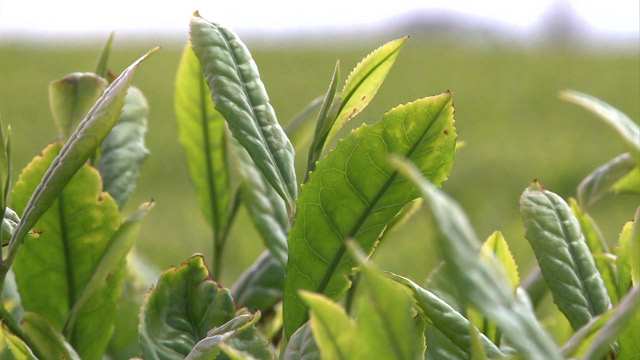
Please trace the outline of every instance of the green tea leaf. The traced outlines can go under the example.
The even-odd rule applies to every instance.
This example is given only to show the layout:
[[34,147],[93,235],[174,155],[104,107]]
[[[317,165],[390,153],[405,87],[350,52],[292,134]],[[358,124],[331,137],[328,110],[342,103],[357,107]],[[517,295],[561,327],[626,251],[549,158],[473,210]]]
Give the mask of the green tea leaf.
[[525,190],[520,199],[520,211],[522,215],[526,231],[525,236],[531,245],[534,251],[543,275],[551,291],[554,301],[570,322],[575,331],[586,324],[594,317],[603,313],[611,307],[611,302],[602,278],[596,268],[594,260],[582,234],[579,223],[572,213],[568,205],[557,195],[542,188],[539,183],[535,182]]
[[[61,333],[44,317],[36,313],[30,312],[25,312],[21,326],[23,330],[42,352],[45,354],[46,358],[41,360],[56,360],[61,359],[76,360],[80,360],[81,358],[71,345],[65,339]],[[100,354],[96,355],[99,359]]]
[[245,307],[252,311],[258,310],[263,311],[270,310],[278,302],[282,299],[284,286],[285,273],[285,269],[275,258],[270,252],[264,252],[255,262],[250,268],[246,270],[232,287],[231,292],[239,308]]
[[640,167],[636,166],[633,170],[631,170],[628,174],[618,181],[613,185],[613,191],[617,194],[633,194],[637,195],[640,194]]
[[388,164],[387,159],[390,153],[400,153],[418,162],[421,171],[438,185],[447,178],[453,164],[456,135],[453,118],[452,93],[445,93],[399,106],[389,111],[376,126],[363,126],[342,141],[318,166],[302,189],[297,204],[297,216],[293,227],[289,233],[289,258],[284,298],[284,325],[287,338],[306,321],[306,307],[298,298],[298,290],[303,289],[321,293],[336,301],[350,285],[346,277],[355,263],[346,250],[344,239],[352,238],[367,253],[371,253],[385,228],[406,204],[418,197],[416,190]]
[[482,343],[480,339],[480,334],[477,328],[471,324],[470,325],[471,350],[470,360],[488,360],[488,358]]
[[577,192],[578,201],[582,208],[586,208],[596,202],[601,196],[610,191],[614,186],[637,166],[637,163],[629,153],[625,153],[613,159],[595,170],[589,175],[579,184]]
[[297,150],[309,142],[314,133],[309,129],[313,127],[310,123],[311,119],[316,120],[323,102],[323,97],[320,96],[314,99],[301,110],[284,126],[284,130],[287,136],[296,150]]
[[336,119],[337,106],[340,102],[340,98],[336,97],[337,85],[339,78],[340,71],[339,64],[337,60],[334,70],[331,82],[323,100],[316,124],[314,133],[308,153],[307,164],[305,172],[305,184],[308,179],[309,173],[315,170],[316,162],[319,160],[327,140],[327,137]]
[[482,246],[481,251],[484,259],[485,259],[489,265],[491,262],[490,258],[494,256],[497,259],[504,269],[508,277],[511,286],[514,292],[520,286],[520,278],[518,272],[518,268],[512,254],[504,237],[500,231],[492,233]]
[[358,328],[358,336],[362,338],[362,343],[364,348],[365,358],[398,359],[423,359],[425,350],[425,341],[424,337],[425,323],[414,319],[413,302],[409,295],[393,281],[387,278],[371,264],[366,261],[366,255],[351,243],[350,250],[353,257],[357,259],[364,288],[367,289],[366,296],[361,297],[358,305],[356,321]]
[[176,79],[174,107],[178,124],[180,142],[184,150],[191,178],[197,193],[200,204],[206,220],[212,228],[217,239],[223,239],[229,228],[231,218],[230,213],[235,190],[230,181],[229,160],[224,118],[214,107],[209,88],[206,82],[204,72],[196,55],[188,44],[183,51]]
[[29,347],[18,337],[9,332],[4,326],[0,326],[0,352],[3,356],[6,352],[1,350],[8,348],[9,353],[14,360],[38,360]]
[[206,337],[208,331],[217,326],[221,325],[234,318],[236,310],[229,290],[220,287],[211,278],[202,256],[197,255],[190,258],[188,262],[178,267],[170,268],[163,273],[158,281],[157,286],[150,291],[142,306],[140,316],[139,339],[144,359],[178,359],[183,360],[191,351],[198,342]]
[[223,115],[233,135],[247,151],[267,180],[282,197],[291,213],[297,194],[297,185],[294,166],[294,149],[278,122],[255,64],[247,48],[235,34],[229,30],[202,18],[196,13],[191,17],[190,34],[193,48],[201,63],[211,90],[216,109]]
[[149,108],[146,100],[141,91],[134,87],[130,87],[126,96],[122,112],[116,124],[102,143],[98,168],[102,177],[104,190],[112,196],[121,209],[135,188],[135,182],[139,176],[141,167],[150,152],[145,146],[145,135],[147,128],[147,119]]
[[99,76],[92,73],[73,73],[61,79],[50,84],[49,91],[49,99],[51,111],[58,129],[59,136],[64,140],[68,139],[78,125],[85,117],[93,105],[101,96],[108,84],[106,80]]
[[440,359],[457,360],[468,360],[469,356],[468,353],[462,350],[432,324],[427,324],[425,335],[427,346],[425,354],[425,359],[430,360]]
[[288,247],[286,243],[290,225],[285,203],[254,164],[246,150],[239,145],[234,139],[230,139],[234,151],[236,168],[242,183],[240,190],[243,203],[254,225],[263,238],[265,246],[280,263],[282,267],[286,267]]
[[112,31],[109,36],[109,37],[102,50],[97,63],[95,73],[99,76],[103,78],[107,78],[108,68],[108,61],[114,36],[114,32]]
[[619,236],[618,244],[617,263],[616,268],[617,270],[619,283],[618,287],[619,291],[619,298],[624,296],[632,286],[631,269],[631,241],[634,222],[632,221],[628,221],[624,225]]
[[619,359],[632,359],[640,354],[640,344],[638,341],[638,337],[640,333],[640,310],[636,308],[635,314],[631,314],[630,324],[627,325],[625,329],[620,332],[618,336],[618,342],[620,346],[618,353]]
[[1,227],[2,241],[2,247],[8,244],[15,231],[20,220],[19,216],[10,208],[6,207],[5,209]]
[[[116,122],[123,106],[126,93],[136,69],[140,63],[157,50],[157,48],[152,50],[129,66],[104,92],[100,98],[89,111],[86,116],[62,148],[57,158],[53,161],[33,194],[22,215],[22,219],[11,241],[12,244],[21,241],[32,228],[40,217],[56,200],[64,187],[78,170],[84,165],[87,160],[107,135]],[[6,260],[10,265],[16,252],[10,252]]]
[[[75,174],[61,192],[57,193],[57,200],[40,218],[34,226],[42,235],[38,238],[27,238],[20,250],[13,267],[25,310],[37,313],[46,318],[59,332],[74,312],[74,325],[72,331],[65,331],[65,336],[83,358],[99,357],[103,352],[114,329],[113,317],[119,302],[123,267],[112,264],[105,269],[111,276],[102,276],[100,284],[94,284],[88,299],[81,300],[95,270],[109,250],[110,240],[118,228],[120,220],[117,205],[107,193],[101,192],[101,180],[97,171],[85,164]],[[31,195],[42,184],[41,180],[49,171],[62,146],[59,142],[49,146],[24,169],[13,192],[13,204],[18,214],[24,210]]]
[[640,287],[635,286],[631,292],[622,299],[616,309],[600,330],[593,340],[590,345],[583,359],[593,360],[602,359],[606,353],[611,343],[613,343],[618,335],[631,323],[631,321],[637,319],[636,315],[640,310]]
[[[471,356],[472,342],[470,337],[469,328],[473,325],[461,314],[448,304],[431,292],[422,288],[409,279],[393,274],[388,274],[392,279],[405,286],[412,291],[419,312],[423,316],[444,336],[467,356]],[[479,338],[482,345],[490,357],[504,357],[504,355],[492,341],[483,334],[480,334]]]
[[509,343],[525,357],[529,359],[560,359],[557,348],[548,334],[536,319],[527,295],[519,289],[514,295],[506,275],[500,266],[490,266],[480,258],[480,244],[466,216],[459,205],[430,183],[421,175],[419,170],[408,161],[393,156],[392,163],[418,187],[430,208],[438,231],[437,243],[444,257],[453,280],[458,286],[461,296],[491,320],[495,322]]
[[320,355],[318,347],[314,338],[311,327],[308,322],[302,325],[290,338],[283,356],[282,360],[313,360],[320,359]]
[[321,295],[305,291],[301,291],[301,297],[310,308],[311,318],[310,322],[317,345],[320,350],[321,359],[327,359],[346,360],[359,358],[363,348],[360,344],[362,340],[356,326],[346,314],[343,309],[326,297]]
[[630,245],[630,258],[631,276],[632,282],[634,286],[639,286],[640,278],[640,207],[638,207],[634,217],[633,227],[631,236]]
[[[587,213],[582,211],[575,199],[569,198],[569,204],[573,214],[578,221],[587,246],[593,255],[598,254],[609,254],[609,249],[599,229],[594,221]],[[595,265],[603,280],[612,304],[618,304],[618,278],[615,264],[608,262],[601,258],[594,256]]]
[[[84,287],[81,293],[75,302],[66,320],[63,331],[68,338],[73,334],[78,321],[83,315],[83,313],[90,303],[94,304],[99,302],[101,297],[104,297],[105,287],[116,272],[121,278],[119,284],[121,284],[124,279],[123,269],[125,265],[125,260],[135,241],[142,223],[142,220],[153,206],[153,203],[145,203],[140,206],[139,210],[127,219],[118,229],[113,235],[106,246],[101,256],[99,261],[95,266],[90,274],[89,280]],[[119,304],[119,293],[117,299]]]
[[387,43],[375,50],[363,59],[352,71],[348,77],[341,93],[341,100],[337,115],[334,121],[325,143],[330,142],[337,132],[343,127],[345,123],[354,117],[366,107],[376,94],[389,72],[408,37],[394,40]]
[[617,109],[606,103],[590,95],[575,91],[569,90],[565,90],[560,93],[560,98],[567,101],[572,102],[583,107],[597,115],[618,132],[624,140],[636,153],[640,152],[640,127],[626,115]]

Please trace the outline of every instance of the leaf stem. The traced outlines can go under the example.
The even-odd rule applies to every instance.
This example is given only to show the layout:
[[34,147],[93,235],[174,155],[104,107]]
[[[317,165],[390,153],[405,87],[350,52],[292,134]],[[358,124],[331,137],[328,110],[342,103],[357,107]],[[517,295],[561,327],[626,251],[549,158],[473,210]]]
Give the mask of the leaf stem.
[[32,340],[19,326],[16,321],[12,316],[6,309],[3,301],[0,304],[0,319],[3,325],[6,325],[9,330],[15,335],[21,339],[29,348],[38,359],[43,359],[45,358],[34,342]]
[[360,281],[360,273],[357,273],[352,276],[351,275],[352,283],[352,284],[348,291],[346,295],[345,304],[345,308],[347,315],[351,315],[356,292]]

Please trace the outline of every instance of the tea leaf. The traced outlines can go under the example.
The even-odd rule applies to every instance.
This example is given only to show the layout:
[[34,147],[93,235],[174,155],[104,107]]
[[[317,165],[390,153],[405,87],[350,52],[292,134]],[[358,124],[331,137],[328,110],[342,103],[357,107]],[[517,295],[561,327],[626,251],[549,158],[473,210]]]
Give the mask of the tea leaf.
[[252,311],[258,310],[263,311],[268,311],[278,302],[282,299],[284,286],[285,273],[285,269],[275,258],[270,252],[264,252],[260,256],[250,268],[245,271],[232,287],[231,292],[239,308],[246,307]]
[[632,170],[625,176],[616,182],[613,186],[613,191],[617,194],[640,194],[640,167],[637,166]]
[[[470,326],[473,326],[465,317],[448,304],[431,292],[422,288],[409,279],[405,278],[401,276],[389,273],[389,276],[394,280],[410,289],[416,302],[417,308],[421,315],[425,317],[441,334],[447,338],[465,354],[470,355],[471,343],[469,332]],[[485,347],[487,352],[490,357],[504,357],[504,355],[484,334],[480,334],[480,342]]]
[[116,124],[102,143],[98,168],[104,183],[103,187],[114,199],[121,209],[135,188],[137,179],[141,168],[149,153],[145,145],[145,135],[147,128],[147,119],[149,108],[146,100],[141,91],[134,87],[130,87],[126,96],[122,112]]
[[639,286],[640,278],[640,207],[638,207],[634,217],[633,227],[631,236],[630,245],[630,256],[631,276],[632,282],[634,286]]
[[425,354],[425,359],[439,359],[462,360],[468,360],[469,356],[467,352],[463,351],[439,330],[433,325],[428,323],[425,332],[426,343],[428,344]]
[[295,150],[297,150],[306,144],[312,138],[313,132],[309,129],[312,128],[311,120],[317,120],[317,115],[321,108],[323,101],[323,97],[321,96],[314,99],[301,110],[284,126],[284,130],[293,145]]
[[611,302],[602,278],[596,268],[594,260],[582,234],[579,223],[572,213],[568,205],[557,195],[542,188],[539,183],[535,182],[525,190],[520,199],[520,208],[526,231],[525,236],[533,248],[544,278],[550,288],[554,301],[570,322],[575,331],[586,324],[594,317],[603,313],[611,307]]
[[567,101],[574,103],[581,106],[597,115],[618,132],[624,140],[636,154],[640,152],[640,129],[638,125],[625,114],[608,104],[590,95],[571,90],[565,90],[560,93],[560,98]]
[[111,47],[114,37],[114,32],[111,32],[109,37],[102,50],[97,63],[95,73],[102,78],[106,78],[108,70],[108,61],[111,49]]
[[285,352],[283,356],[283,360],[314,360],[320,358],[319,350],[313,335],[311,327],[309,323],[306,323],[298,329],[290,338]]
[[105,90],[108,84],[106,80],[101,77],[91,73],[73,73],[57,81],[51,83],[49,87],[49,99],[51,111],[58,130],[59,136],[64,140],[68,139],[78,125]]
[[255,64],[248,49],[234,33],[227,29],[203,19],[196,12],[191,19],[190,32],[193,48],[201,62],[212,94],[216,109],[223,115],[233,135],[248,152],[264,176],[285,201],[290,213],[293,208],[297,193],[297,185],[294,166],[294,149],[277,121],[275,113],[271,105]]
[[303,187],[297,203],[298,213],[293,227],[289,233],[289,258],[284,298],[284,325],[287,338],[306,321],[306,306],[299,300],[298,291],[303,289],[321,293],[336,301],[350,285],[346,277],[355,263],[345,248],[344,239],[352,238],[367,253],[371,253],[385,228],[406,204],[417,198],[417,191],[386,162],[389,153],[400,153],[416,161],[422,171],[439,185],[447,178],[453,164],[456,136],[453,117],[452,94],[446,93],[396,107],[387,113],[376,126],[363,126],[342,141],[317,167]]
[[506,275],[499,266],[490,266],[480,258],[480,245],[476,236],[472,229],[466,216],[459,205],[425,179],[417,168],[406,160],[394,157],[391,162],[418,187],[430,208],[438,231],[437,243],[442,252],[453,279],[460,290],[460,295],[496,324],[510,344],[527,359],[559,359],[558,350],[550,337],[536,319],[526,294],[519,289],[514,295]]
[[235,190],[230,181],[229,156],[228,152],[224,118],[215,109],[202,67],[191,46],[187,45],[182,54],[176,79],[174,107],[178,124],[180,142],[184,150],[191,179],[194,185],[203,212],[206,220],[213,229],[216,243],[222,241],[228,231],[231,218],[230,214]]
[[579,184],[577,193],[578,201],[582,208],[586,208],[594,203],[603,195],[611,190],[614,186],[637,166],[637,163],[629,153],[625,153],[613,159],[595,170],[589,175]]
[[11,359],[18,360],[39,360],[33,353],[31,349],[17,336],[16,336],[11,333],[4,326],[0,328],[0,355],[12,355]]
[[[116,249],[110,250],[110,241],[118,228],[120,221],[117,206],[109,195],[101,191],[101,180],[97,171],[86,164],[75,173],[62,192],[57,193],[57,199],[33,227],[42,233],[40,237],[26,239],[18,254],[13,267],[25,310],[39,314],[48,320],[59,332],[74,313],[74,327],[65,332],[65,336],[83,358],[95,358],[102,354],[114,329],[114,317],[120,298],[120,288],[124,267],[124,263],[108,262],[104,264],[102,282],[92,285],[87,297],[82,295],[90,282],[96,268],[102,261],[104,255]],[[41,180],[49,171],[62,146],[59,142],[48,147],[28,165],[22,173],[13,193],[13,204],[18,214],[24,210],[31,194],[42,184]]]
[[348,121],[354,117],[366,107],[376,94],[379,88],[385,79],[394,63],[402,47],[408,39],[408,36],[403,38],[394,40],[387,43],[375,50],[363,59],[352,71],[347,79],[344,87],[341,93],[341,99],[337,114],[332,126],[326,138],[326,143],[328,143],[344,125]]
[[470,325],[471,349],[471,353],[470,360],[488,360],[487,355],[480,339],[480,334],[477,328],[471,324]]
[[157,286],[150,291],[141,308],[139,334],[140,345],[144,359],[178,359],[183,360],[191,351],[198,342],[206,337],[209,330],[221,325],[234,318],[236,310],[229,290],[222,288],[210,278],[210,274],[201,255],[197,255],[190,258],[188,262],[178,267],[170,268],[163,273],[158,281]]
[[618,248],[616,269],[617,269],[619,283],[618,287],[619,291],[619,298],[624,296],[632,286],[631,267],[631,241],[634,221],[627,221],[624,225],[620,233],[618,243]]
[[39,360],[56,360],[61,359],[76,360],[80,360],[81,358],[71,345],[65,339],[61,333],[44,317],[36,313],[30,312],[25,312],[22,322],[22,328],[29,337],[36,345],[45,354],[45,358]]

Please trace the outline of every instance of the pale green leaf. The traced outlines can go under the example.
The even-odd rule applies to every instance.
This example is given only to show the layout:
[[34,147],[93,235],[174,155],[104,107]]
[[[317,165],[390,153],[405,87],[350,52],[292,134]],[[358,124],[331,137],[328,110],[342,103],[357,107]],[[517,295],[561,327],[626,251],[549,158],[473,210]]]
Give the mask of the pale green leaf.
[[310,322],[314,337],[321,354],[321,359],[334,360],[341,360],[358,359],[361,350],[363,350],[360,344],[362,340],[355,325],[340,306],[334,303],[329,299],[321,295],[305,291],[301,291],[301,298],[309,305],[311,316]]
[[19,216],[15,212],[15,211],[10,208],[6,207],[5,209],[1,227],[2,241],[2,247],[8,244],[15,231],[20,220]]
[[578,201],[582,208],[586,208],[594,203],[605,194],[613,189],[615,185],[636,167],[637,163],[629,153],[624,153],[606,163],[595,170],[584,179],[578,186],[577,195]]
[[618,242],[617,259],[616,269],[617,269],[619,283],[618,287],[619,291],[619,298],[623,297],[631,287],[632,283],[631,272],[631,241],[634,221],[627,221],[624,225],[620,233]]
[[99,76],[92,73],[72,73],[57,81],[51,83],[49,87],[49,96],[50,108],[57,127],[59,136],[64,140],[68,139],[82,119],[86,116],[89,111],[94,104],[101,96],[108,84],[106,80]]
[[640,309],[636,309],[635,314],[631,315],[630,323],[618,336],[618,342],[620,346],[618,354],[620,359],[623,360],[637,358],[640,353],[640,343],[638,340],[640,337]]
[[425,335],[427,346],[425,354],[425,360],[437,360],[441,359],[456,360],[469,360],[469,355],[454,343],[432,324],[427,324]]
[[270,252],[264,252],[255,262],[250,268],[246,270],[231,288],[231,292],[235,300],[238,307],[246,307],[252,311],[258,310],[265,311],[272,309],[274,305],[282,299],[284,286],[285,273],[285,269],[275,258]]
[[0,329],[0,353],[4,355],[5,353],[2,349],[8,349],[9,353],[12,357],[11,358],[15,360],[38,360],[29,347],[18,337],[9,332],[3,325]]
[[594,113],[616,130],[627,143],[636,153],[640,152],[640,129],[638,125],[625,114],[608,104],[590,95],[575,91],[570,90],[566,90],[560,93],[560,98],[567,101],[577,104]]
[[542,188],[539,183],[535,182],[524,191],[520,200],[520,211],[522,215],[526,232],[525,236],[534,250],[544,278],[551,291],[554,301],[570,322],[575,331],[586,324],[594,317],[607,311],[611,306],[611,301],[608,295],[604,282],[597,269],[594,260],[582,234],[578,220],[573,215],[567,203],[557,195]]
[[[57,360],[61,359],[74,360],[80,360],[81,357],[67,341],[59,331],[44,317],[36,313],[30,312],[25,312],[21,326],[23,330],[39,350],[44,353],[45,358],[39,360]],[[99,354],[92,355],[99,357]]]
[[309,323],[306,323],[298,329],[290,338],[283,356],[282,360],[315,360],[320,359],[319,349],[313,336],[313,332]]
[[[444,336],[459,349],[464,352],[467,356],[471,355],[472,342],[470,337],[469,330],[472,325],[465,317],[448,304],[431,292],[422,288],[409,279],[394,274],[390,274],[391,278],[400,283],[408,287],[412,292],[419,312]],[[504,357],[504,355],[489,338],[482,334],[479,338],[482,345],[490,357]]]
[[311,120],[316,120],[323,102],[323,97],[320,96],[314,99],[301,110],[284,126],[284,130],[293,145],[295,150],[298,150],[309,142],[313,134]]
[[[90,282],[96,268],[101,262],[104,255],[109,252],[109,244],[120,223],[117,205],[107,193],[101,192],[102,185],[99,173],[87,164],[80,168],[57,196],[57,200],[39,219],[34,228],[41,233],[40,238],[26,238],[17,256],[13,267],[25,310],[37,313],[46,318],[59,332],[74,312],[74,328],[64,332],[65,336],[83,358],[92,358],[102,354],[114,329],[114,316],[120,297],[120,288],[125,264],[111,264],[106,270],[111,276],[102,276],[101,284],[93,284],[88,298],[81,300],[83,292]],[[31,195],[38,187],[62,147],[59,142],[49,146],[24,169],[13,192],[13,205],[18,213],[23,212]]]
[[349,281],[344,277],[350,273],[355,263],[346,250],[344,243],[345,239],[352,238],[367,253],[371,253],[384,230],[405,205],[417,198],[418,194],[408,181],[388,164],[387,159],[390,153],[398,153],[415,160],[421,170],[438,185],[447,178],[453,164],[456,135],[453,118],[452,93],[446,93],[399,106],[386,113],[381,122],[373,126],[365,125],[350,134],[320,163],[302,188],[297,204],[298,211],[294,225],[289,234],[289,259],[285,284],[284,307],[284,325],[287,338],[307,320],[306,307],[298,298],[298,290],[303,289],[321,293],[337,301],[349,286]]
[[[126,93],[136,69],[140,63],[157,50],[156,48],[147,53],[123,71],[119,77],[112,82],[99,99],[93,106],[60,151],[58,157],[54,159],[29,201],[22,215],[22,220],[18,226],[11,241],[12,244],[23,240],[26,235],[33,227],[42,214],[53,204],[64,187],[72,177],[85,163],[104,139],[116,122],[124,103]],[[11,250],[6,262],[11,263],[16,252]]]
[[278,122],[255,64],[248,49],[234,33],[227,29],[203,19],[196,13],[191,17],[190,36],[194,51],[200,60],[213,96],[216,109],[223,115],[233,135],[248,152],[264,176],[285,201],[291,213],[297,194],[297,186],[294,164],[294,149]]
[[595,222],[587,213],[582,211],[575,199],[569,198],[569,204],[573,214],[578,221],[586,243],[594,258],[596,267],[602,277],[609,296],[613,305],[618,303],[618,276],[614,263],[608,262],[606,257],[595,256],[598,254],[610,255],[608,246]]
[[220,287],[211,278],[202,256],[197,255],[190,258],[188,262],[177,267],[170,268],[163,273],[158,281],[157,286],[150,291],[142,306],[140,316],[139,338],[143,356],[147,360],[160,359],[184,359],[198,342],[206,337],[208,331],[229,321],[235,316],[236,309],[229,290]]
[[235,191],[230,179],[229,158],[224,119],[220,113],[214,109],[214,105],[200,62],[188,43],[183,51],[178,70],[176,79],[174,107],[178,125],[180,143],[184,150],[191,179],[194,185],[203,212],[206,220],[213,229],[217,244],[222,240],[228,231],[231,218],[230,213]]
[[488,358],[481,340],[480,334],[477,328],[471,324],[470,325],[471,349],[471,353],[470,360],[488,360]]
[[638,207],[634,217],[633,227],[631,236],[630,245],[630,258],[631,276],[632,282],[634,286],[639,286],[640,278],[640,207]]
[[239,145],[234,139],[230,139],[233,151],[236,169],[242,182],[240,190],[242,201],[254,225],[263,238],[265,246],[279,262],[282,267],[286,266],[288,253],[287,236],[290,226],[285,203],[254,164],[246,150]]
[[491,257],[495,257],[504,269],[508,277],[509,282],[514,292],[520,285],[520,279],[517,265],[504,237],[500,231],[496,231],[490,235],[481,248],[482,255],[489,265],[492,262]]
[[329,143],[336,134],[344,125],[348,121],[358,114],[366,107],[376,94],[379,88],[385,79],[394,63],[402,47],[409,38],[404,36],[404,38],[393,40],[383,45],[375,50],[363,59],[352,71],[348,77],[341,93],[341,99],[337,114],[332,126],[326,138],[327,139],[325,143]]
[[510,344],[528,359],[560,359],[557,348],[550,337],[536,319],[527,295],[519,289],[514,295],[506,275],[499,266],[490,266],[480,259],[480,244],[466,216],[460,206],[423,177],[417,168],[407,161],[393,156],[392,163],[418,187],[430,208],[438,231],[437,243],[444,257],[453,280],[457,285],[464,300],[470,303],[491,320],[495,322]]
[[634,194],[636,195],[640,194],[640,167],[636,166],[633,170],[631,170],[628,174],[613,185],[613,191],[617,194]]
[[95,72],[97,75],[103,78],[106,78],[108,71],[108,62],[112,44],[114,37],[114,32],[112,31],[109,36],[107,41],[104,46],[99,56]]
[[121,209],[133,191],[142,166],[147,157],[149,152],[145,145],[145,135],[147,128],[147,119],[149,108],[146,100],[141,91],[134,87],[130,87],[126,96],[122,112],[116,124],[102,143],[98,168],[102,177],[104,190],[112,196]]

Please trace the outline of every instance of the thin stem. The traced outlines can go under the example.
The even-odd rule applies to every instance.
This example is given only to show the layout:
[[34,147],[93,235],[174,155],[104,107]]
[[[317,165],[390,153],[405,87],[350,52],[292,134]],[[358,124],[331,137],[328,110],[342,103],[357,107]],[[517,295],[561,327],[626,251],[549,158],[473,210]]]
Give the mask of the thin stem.
[[19,326],[15,320],[12,316],[6,309],[3,301],[0,305],[0,318],[3,324],[5,324],[10,331],[24,342],[38,359],[43,359],[45,358],[32,340]]
[[360,281],[360,275],[361,274],[357,273],[351,277],[352,279],[352,284],[348,291],[346,295],[345,304],[345,311],[346,309],[347,314],[351,315],[353,304],[353,302],[355,298],[355,294]]

